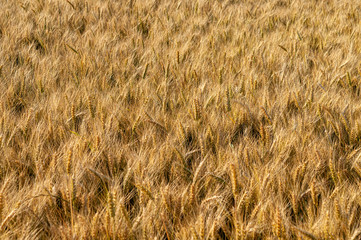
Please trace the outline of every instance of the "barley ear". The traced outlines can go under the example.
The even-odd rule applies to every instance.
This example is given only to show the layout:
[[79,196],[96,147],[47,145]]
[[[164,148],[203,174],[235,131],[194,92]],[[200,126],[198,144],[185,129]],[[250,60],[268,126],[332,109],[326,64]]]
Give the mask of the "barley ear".
[[333,161],[334,160],[329,159],[329,168],[331,176],[332,179],[336,187],[338,180],[336,173],[335,168]]
[[94,108],[92,104],[92,100],[90,96],[89,98],[88,96],[87,103],[88,110],[92,118],[96,117],[95,116]]
[[317,207],[316,190],[315,192],[315,182],[314,180],[311,184],[310,189],[312,201],[314,205],[315,206]]
[[108,209],[110,217],[114,218],[115,216],[115,198],[113,193],[109,191],[108,194]]
[[232,162],[232,164],[230,164],[230,174],[231,180],[232,192],[235,200],[237,199],[238,193],[238,192],[237,175],[235,166]]
[[189,203],[190,205],[194,204],[195,200],[195,194],[196,196],[195,191],[195,186],[193,183],[190,187],[189,199]]
[[75,110],[75,106],[73,103],[71,106],[71,117],[73,125],[73,129],[76,130],[76,121]]
[[69,149],[66,163],[66,171],[69,177],[71,175],[73,166],[72,165],[72,157],[73,153],[71,149],[70,151]]
[[284,228],[282,219],[281,214],[279,209],[277,209],[275,215],[274,232],[278,239],[285,239],[283,238],[284,234]]
[[120,208],[123,216],[127,225],[129,231],[133,230],[132,229],[132,226],[131,221],[129,217],[128,213],[124,205],[125,204],[120,204]]
[[199,120],[201,116],[201,109],[200,104],[198,100],[199,99],[194,99],[193,106],[194,119],[197,120]]

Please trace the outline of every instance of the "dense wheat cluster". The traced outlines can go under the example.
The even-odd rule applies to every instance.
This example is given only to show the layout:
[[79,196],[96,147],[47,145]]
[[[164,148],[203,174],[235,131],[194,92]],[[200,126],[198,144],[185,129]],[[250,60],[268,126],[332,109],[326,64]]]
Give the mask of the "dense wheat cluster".
[[12,1],[0,0],[0,239],[261,239],[361,239],[361,107],[360,94],[361,54],[360,1],[344,0],[317,1],[313,0],[217,0],[131,0],[127,1],[107,0],[26,0]]

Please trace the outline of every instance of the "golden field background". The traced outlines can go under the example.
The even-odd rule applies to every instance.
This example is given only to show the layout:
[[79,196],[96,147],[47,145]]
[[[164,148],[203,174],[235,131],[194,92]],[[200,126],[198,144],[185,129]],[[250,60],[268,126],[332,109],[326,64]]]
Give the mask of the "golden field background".
[[1,0],[0,25],[0,239],[361,239],[361,233],[361,107],[360,102],[361,56],[360,1],[344,1],[289,0],[249,1],[132,0],[128,1],[64,0],[11,1]]

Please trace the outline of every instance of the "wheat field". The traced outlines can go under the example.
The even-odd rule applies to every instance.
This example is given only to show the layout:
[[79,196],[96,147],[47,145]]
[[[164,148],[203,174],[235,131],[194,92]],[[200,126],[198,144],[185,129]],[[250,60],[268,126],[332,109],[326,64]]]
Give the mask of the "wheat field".
[[193,0],[35,0],[0,1],[0,239],[7,239],[248,239],[361,239],[361,109],[360,92],[361,70],[361,33],[360,22],[361,2],[356,0]]

